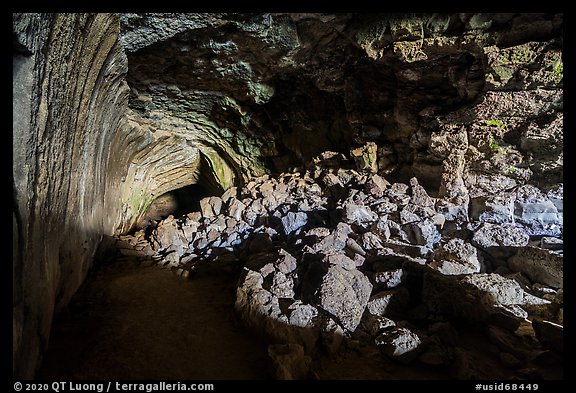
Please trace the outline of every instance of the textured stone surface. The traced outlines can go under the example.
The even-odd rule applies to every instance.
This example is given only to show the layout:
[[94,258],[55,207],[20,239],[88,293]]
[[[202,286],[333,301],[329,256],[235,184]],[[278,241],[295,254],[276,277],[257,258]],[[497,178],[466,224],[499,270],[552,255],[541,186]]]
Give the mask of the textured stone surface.
[[477,256],[476,248],[469,244],[458,238],[448,240],[431,254],[428,266],[439,271],[444,274],[449,275],[454,275],[476,273],[480,272],[481,266]]
[[[275,253],[283,217],[296,241],[285,249],[304,253],[345,254],[369,276],[373,255],[403,255],[416,265],[438,247],[438,235],[461,230],[466,222],[510,223],[532,235],[561,236],[563,231],[563,111],[562,14],[260,14],[172,14],[13,14],[13,185],[14,189],[13,318],[14,376],[32,378],[50,328],[53,311],[66,304],[86,274],[102,235],[124,234],[146,221],[148,206],[167,192],[196,183],[214,196],[237,184],[241,192],[232,191],[204,208],[206,214],[166,223],[146,233],[153,235],[123,248],[125,255],[141,256],[174,266],[187,266],[202,258],[216,258],[224,252],[264,253],[265,271],[253,270],[264,279],[260,290],[248,293],[270,300],[267,312],[281,324],[268,324],[272,330],[289,321],[290,313],[280,310],[276,295],[290,296],[290,275],[298,274],[304,259]],[[528,268],[527,278],[557,287],[564,273],[554,258]],[[286,219],[288,212],[306,213],[306,228],[323,227],[313,239],[305,239],[297,232],[303,219]],[[524,237],[489,233],[480,242],[522,244]],[[298,323],[304,324],[310,310],[299,304],[292,309]],[[335,331],[337,323],[311,305],[322,316],[324,332]],[[289,170],[291,174],[252,180],[263,173]],[[343,213],[351,225],[336,222]],[[455,280],[455,294],[464,284]]]
[[127,62],[118,39],[119,27],[118,16],[107,14],[13,14],[13,28],[15,43],[13,70],[13,155],[15,243],[19,252],[14,254],[13,301],[13,374],[21,378],[32,378],[50,331],[53,311],[64,306],[84,279],[102,235],[115,233],[120,228],[128,229],[131,217],[129,209],[122,201],[124,186],[132,187],[134,180],[128,176],[128,165],[137,149],[126,147],[138,142],[138,136],[129,132],[124,118],[128,97],[128,90],[123,78],[127,70]]
[[357,270],[353,269],[349,270],[339,266],[335,265],[330,267],[327,273],[323,278],[319,290],[319,300],[321,307],[337,317],[339,321],[347,330],[354,331],[359,323],[371,293],[372,287],[367,277]]
[[377,345],[381,348],[384,353],[394,359],[407,363],[414,359],[418,356],[419,352],[418,350],[421,343],[420,337],[408,329],[404,328],[393,328],[380,334],[375,340]]
[[533,281],[548,285],[554,288],[563,288],[563,256],[550,251],[535,247],[527,247],[525,248],[520,248],[516,254],[508,260],[508,265],[511,270],[524,273]]

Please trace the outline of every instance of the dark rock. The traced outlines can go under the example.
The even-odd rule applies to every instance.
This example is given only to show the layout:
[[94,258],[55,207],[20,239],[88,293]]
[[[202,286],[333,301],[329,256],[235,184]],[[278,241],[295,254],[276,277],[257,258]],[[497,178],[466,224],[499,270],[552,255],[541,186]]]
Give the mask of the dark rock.
[[402,283],[405,273],[402,269],[396,269],[387,271],[375,272],[373,275],[373,284],[375,288],[381,289],[391,289],[396,287]]
[[504,193],[490,196],[484,196],[471,199],[470,218],[478,221],[498,224],[507,223],[512,223],[514,218],[514,195],[510,193]]
[[202,216],[206,218],[214,217],[220,214],[222,206],[222,199],[219,197],[208,197],[200,200],[200,204]]
[[525,293],[516,281],[494,274],[475,274],[473,275],[462,277],[461,283],[470,285],[481,293],[482,293],[482,302],[485,304],[495,304],[506,305],[523,304]]
[[538,339],[546,348],[551,349],[563,353],[564,348],[563,331],[563,326],[545,320],[533,319],[532,321],[532,325]]
[[477,256],[476,248],[469,244],[458,238],[452,238],[432,252],[428,266],[446,275],[454,275],[480,273],[481,266]]
[[410,179],[411,193],[412,193],[410,203],[418,206],[425,207],[434,208],[435,204],[426,191],[418,182],[417,178],[415,177]]
[[408,225],[410,232],[408,232],[412,234],[412,244],[418,245],[425,246],[429,248],[433,248],[441,239],[441,234],[437,229],[435,224],[432,220],[428,219],[427,220],[415,222]]
[[343,208],[343,217],[346,223],[353,224],[358,224],[360,225],[375,222],[378,218],[378,216],[370,210],[369,206],[362,206],[355,204],[351,203],[347,203]]
[[381,291],[371,296],[367,304],[366,308],[369,314],[376,316],[389,316],[393,317],[402,314],[406,309],[410,300],[410,295],[408,290],[404,287],[399,287],[393,289]]
[[319,304],[322,308],[338,318],[342,326],[349,331],[354,331],[359,324],[370,295],[372,287],[367,277],[356,269],[349,270],[339,265],[331,265],[323,278],[319,287]]
[[256,233],[250,237],[249,248],[250,253],[254,254],[269,250],[273,247],[273,243],[271,237],[266,233]]
[[563,288],[563,256],[559,254],[550,251],[535,247],[525,247],[519,249],[515,255],[508,260],[508,265],[511,270],[517,272],[521,272],[533,281],[548,285],[554,288]]
[[417,357],[420,349],[421,341],[417,334],[414,333],[408,329],[399,327],[396,327],[389,330],[386,330],[379,335],[375,340],[376,343],[387,356],[403,363],[409,363]]
[[303,212],[299,212],[295,213],[293,212],[289,212],[285,216],[281,218],[282,223],[284,232],[287,235],[292,233],[296,231],[305,225],[306,225],[308,218],[307,214]]
[[522,247],[527,245],[529,241],[529,236],[523,229],[511,224],[495,224],[485,223],[475,230],[471,242],[476,246],[485,249],[492,247]]
[[297,262],[295,258],[283,249],[278,250],[278,257],[275,263],[278,269],[281,273],[288,274],[295,270],[297,266]]
[[375,338],[384,331],[392,328],[396,326],[396,323],[392,320],[383,316],[368,314],[363,319],[362,324],[367,331],[371,337]]

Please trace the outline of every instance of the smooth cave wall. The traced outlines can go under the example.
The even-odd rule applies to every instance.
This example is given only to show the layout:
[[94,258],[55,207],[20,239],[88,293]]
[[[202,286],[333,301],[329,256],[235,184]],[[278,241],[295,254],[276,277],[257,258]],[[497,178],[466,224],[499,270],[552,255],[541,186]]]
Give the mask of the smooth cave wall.
[[[53,314],[66,305],[85,278],[103,237],[126,233],[135,228],[156,197],[197,183],[214,194],[254,176],[306,166],[324,150],[346,152],[367,142],[377,142],[382,172],[403,181],[416,175],[432,194],[467,199],[530,181],[542,188],[562,182],[562,14],[471,14],[13,14],[13,376],[33,379],[49,337]],[[494,145],[508,154],[494,154]]]

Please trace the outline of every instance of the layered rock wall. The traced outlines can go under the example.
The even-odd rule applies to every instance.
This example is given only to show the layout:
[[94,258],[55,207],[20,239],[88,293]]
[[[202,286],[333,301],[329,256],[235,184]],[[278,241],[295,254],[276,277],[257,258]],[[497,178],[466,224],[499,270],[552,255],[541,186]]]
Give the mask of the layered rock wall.
[[14,45],[13,78],[13,175],[14,197],[13,216],[14,242],[13,273],[13,371],[15,376],[29,378],[33,376],[49,335],[53,311],[65,305],[85,278],[102,235],[111,234],[128,222],[118,194],[121,178],[126,172],[125,166],[117,166],[111,158],[126,154],[116,140],[130,137],[121,131],[126,129],[124,115],[128,96],[124,78],[127,68],[127,61],[118,40],[119,25],[117,16],[105,14],[13,14]]

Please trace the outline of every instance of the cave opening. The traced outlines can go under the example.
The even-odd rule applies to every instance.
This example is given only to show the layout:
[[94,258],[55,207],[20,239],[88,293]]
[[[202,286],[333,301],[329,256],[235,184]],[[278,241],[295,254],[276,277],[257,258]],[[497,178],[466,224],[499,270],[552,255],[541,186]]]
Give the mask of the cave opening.
[[[164,219],[171,215],[175,217],[179,217],[188,213],[200,210],[200,200],[206,197],[215,196],[219,196],[219,194],[214,192],[212,189],[207,187],[200,183],[196,184],[191,184],[165,193],[154,199],[145,214],[143,219],[144,223],[149,223],[152,221],[159,221]],[[142,226],[138,226],[136,230],[144,228]]]

